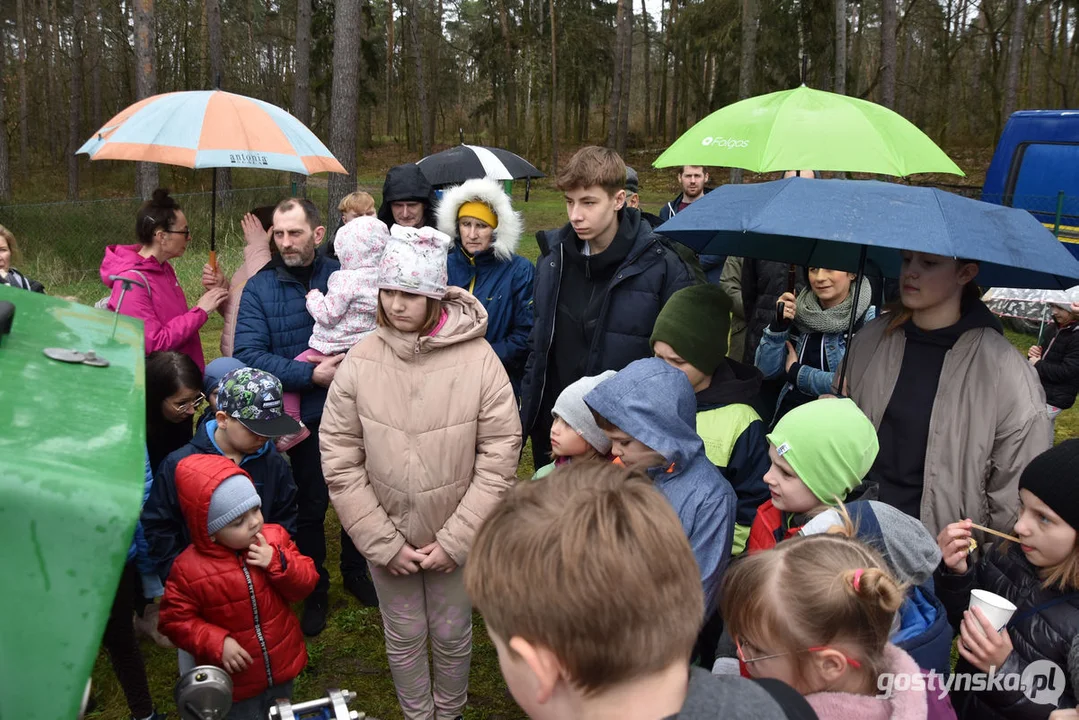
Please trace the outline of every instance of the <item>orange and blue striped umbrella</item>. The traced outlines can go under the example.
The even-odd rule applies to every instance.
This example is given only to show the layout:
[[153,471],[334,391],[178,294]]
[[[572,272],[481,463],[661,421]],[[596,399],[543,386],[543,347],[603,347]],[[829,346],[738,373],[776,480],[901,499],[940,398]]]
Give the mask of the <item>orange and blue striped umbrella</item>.
[[163,163],[193,168],[253,168],[293,172],[307,175],[323,172],[348,173],[313,132],[297,119],[282,109],[260,100],[218,90],[165,93],[147,98],[130,106],[111,119],[78,150],[76,154],[88,154],[93,161],[107,159]]

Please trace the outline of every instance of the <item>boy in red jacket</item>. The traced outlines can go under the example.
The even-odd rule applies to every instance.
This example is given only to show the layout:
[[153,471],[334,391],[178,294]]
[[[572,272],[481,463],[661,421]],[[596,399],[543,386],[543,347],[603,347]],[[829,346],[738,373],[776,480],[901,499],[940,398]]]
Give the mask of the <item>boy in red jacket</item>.
[[194,655],[197,663],[221,666],[233,676],[233,704],[228,719],[265,718],[277,698],[291,698],[293,681],[308,662],[301,626],[289,606],[310,594],[319,578],[312,559],[302,555],[285,530],[277,524],[263,524],[260,499],[248,474],[223,456],[192,455],[180,461],[176,471],[176,483],[180,504],[193,541],[176,559],[166,583],[160,611],[160,630],[178,647]]

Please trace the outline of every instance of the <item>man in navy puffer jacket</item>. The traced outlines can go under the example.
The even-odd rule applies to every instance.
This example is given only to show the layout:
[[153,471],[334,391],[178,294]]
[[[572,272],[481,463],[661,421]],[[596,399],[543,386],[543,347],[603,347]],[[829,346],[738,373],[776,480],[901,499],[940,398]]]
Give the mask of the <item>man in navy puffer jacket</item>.
[[[306,601],[301,624],[305,635],[317,635],[325,626],[328,603],[329,576],[324,566],[326,554],[324,522],[329,500],[321,465],[318,430],[327,390],[344,355],[337,355],[315,362],[295,361],[295,357],[308,348],[314,322],[306,308],[306,294],[314,288],[326,293],[329,275],[340,268],[338,261],[315,252],[325,235],[317,208],[309,200],[292,198],[281,202],[274,211],[272,233],[279,255],[247,281],[241,298],[235,333],[234,356],[248,366],[269,372],[279,378],[285,391],[301,393],[301,419],[312,434],[288,451],[298,492],[298,514],[295,540],[301,552],[314,560],[319,573],[319,584]],[[342,544],[342,573],[347,588],[358,587],[362,591],[366,576],[365,563],[345,535]]]

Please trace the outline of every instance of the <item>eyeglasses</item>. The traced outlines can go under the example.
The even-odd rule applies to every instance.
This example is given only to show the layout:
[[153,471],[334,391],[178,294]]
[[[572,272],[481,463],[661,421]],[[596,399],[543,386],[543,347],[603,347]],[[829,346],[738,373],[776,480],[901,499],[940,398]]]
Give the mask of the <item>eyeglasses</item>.
[[[738,658],[746,665],[753,663],[803,652],[820,652],[825,650],[834,649],[827,646],[819,646],[811,647],[801,651],[792,651],[749,658],[745,657],[743,649],[739,639],[735,637],[735,642]],[[843,655],[849,665],[855,668],[861,668],[861,663],[853,658]]]
[[190,412],[196,412],[208,402],[206,397],[204,394],[200,394],[196,399],[182,404],[174,404],[173,407],[178,414],[186,414]]
[[189,228],[187,229],[180,230],[166,229],[165,232],[173,234],[180,234],[185,236],[190,237],[191,233]]

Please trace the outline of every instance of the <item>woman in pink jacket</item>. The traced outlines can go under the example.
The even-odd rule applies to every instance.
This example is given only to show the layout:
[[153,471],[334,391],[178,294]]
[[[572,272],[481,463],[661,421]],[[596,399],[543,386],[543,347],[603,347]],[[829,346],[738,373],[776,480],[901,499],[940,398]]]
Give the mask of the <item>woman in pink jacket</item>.
[[[460,572],[479,526],[514,480],[521,442],[521,428],[512,386],[499,358],[485,339],[487,314],[480,302],[462,288],[447,288],[447,236],[431,228],[395,229],[379,263],[377,330],[349,350],[331,385],[323,414],[320,435],[323,469],[331,498],[342,525],[369,564],[384,624],[388,659],[403,714],[407,720],[451,719],[460,716],[466,703],[471,650],[471,607]],[[428,661],[428,637],[432,648],[434,683]]]
[[[169,261],[183,255],[190,240],[190,232],[187,220],[179,205],[169,194],[167,189],[154,190],[152,199],[143,203],[137,214],[136,233],[138,244],[107,246],[100,270],[102,282],[112,290],[107,307],[114,312],[122,289],[122,282],[111,280],[111,276],[121,276],[141,283],[125,293],[119,312],[144,321],[146,354],[160,350],[179,351],[189,356],[202,371],[205,365],[199,331],[207,319],[208,313],[218,309],[229,293],[223,277],[210,271],[208,264],[204,269],[204,293],[190,310],[186,298]],[[208,283],[206,278],[215,278],[218,284]]]

